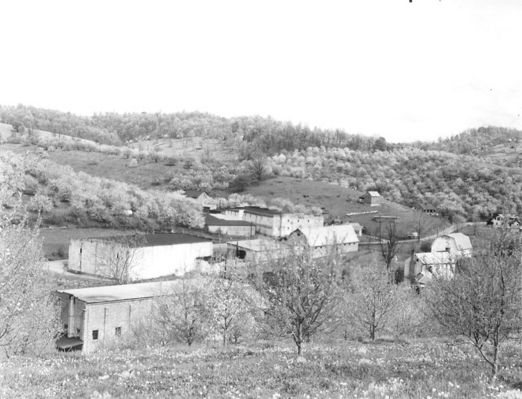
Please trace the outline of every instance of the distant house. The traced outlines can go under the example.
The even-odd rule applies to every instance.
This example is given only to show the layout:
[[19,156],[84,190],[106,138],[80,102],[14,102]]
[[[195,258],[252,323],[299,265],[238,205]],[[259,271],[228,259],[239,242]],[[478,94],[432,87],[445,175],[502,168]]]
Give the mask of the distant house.
[[439,216],[440,214],[437,209],[433,208],[423,208],[422,212],[430,216]]
[[99,345],[118,341],[132,334],[133,329],[137,327],[151,315],[155,297],[172,294],[180,285],[180,280],[174,281],[153,282],[62,290],[55,292],[61,301],[61,320],[65,335],[57,341],[57,347],[62,350],[81,349],[85,352],[90,352],[96,349]]
[[252,223],[256,226],[256,232],[267,236],[276,237],[286,237],[295,230],[299,228],[307,228],[323,226],[325,217],[298,213],[286,213],[272,209],[253,206],[247,206],[238,208],[226,209],[225,215],[239,220],[243,220]]
[[452,257],[471,257],[472,253],[472,246],[470,238],[462,233],[452,233],[450,234],[444,235],[435,239],[431,247],[431,252],[445,252],[449,253]]
[[245,237],[249,238],[255,236],[255,224],[241,220],[225,219],[218,217],[214,214],[205,214],[205,224],[206,228],[210,233],[238,237]]
[[334,225],[319,227],[297,229],[287,237],[286,241],[291,245],[304,246],[313,250],[313,255],[318,257],[328,255],[334,246],[340,253],[353,252],[357,251],[359,240],[352,225]]
[[408,267],[405,268],[404,275],[407,278],[413,278],[416,284],[422,286],[429,282],[434,276],[437,277],[450,278],[454,275],[456,264],[456,258],[448,252],[429,252],[425,253],[416,253],[413,257]]
[[493,227],[498,228],[509,228],[520,229],[521,227],[521,223],[520,219],[516,216],[499,214],[487,221],[488,226],[489,225],[493,225]]
[[358,202],[366,204],[368,204],[371,206],[379,206],[383,203],[383,199],[379,192],[375,191],[369,191],[364,194],[364,195],[360,196]]
[[97,238],[74,239],[70,241],[68,267],[73,271],[109,277],[113,277],[114,269],[128,266],[128,275],[131,280],[149,279],[167,275],[181,275],[198,267],[198,262],[209,259],[213,254],[213,244],[211,240],[184,234],[144,234],[131,238],[124,236],[117,236]]

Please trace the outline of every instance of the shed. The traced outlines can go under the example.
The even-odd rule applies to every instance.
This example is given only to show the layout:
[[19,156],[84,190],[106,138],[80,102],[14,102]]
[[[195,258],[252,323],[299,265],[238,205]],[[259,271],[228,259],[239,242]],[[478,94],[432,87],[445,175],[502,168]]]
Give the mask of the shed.
[[383,203],[383,199],[379,192],[375,191],[367,191],[366,193],[359,197],[359,202],[362,203],[368,204],[371,206],[379,206]]
[[417,253],[413,256],[413,260],[408,269],[405,269],[405,277],[414,277],[417,284],[423,285],[434,277],[432,276],[449,278],[452,277],[455,271],[456,262],[456,258],[452,256],[447,252],[428,252],[426,253]]

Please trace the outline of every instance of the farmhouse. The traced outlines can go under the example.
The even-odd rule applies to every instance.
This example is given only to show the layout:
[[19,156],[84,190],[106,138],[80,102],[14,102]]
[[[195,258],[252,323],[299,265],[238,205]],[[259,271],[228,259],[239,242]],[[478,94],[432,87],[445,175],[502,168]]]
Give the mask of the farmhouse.
[[154,282],[62,290],[55,292],[61,301],[61,321],[66,335],[57,341],[57,347],[62,350],[81,349],[85,352],[90,352],[103,343],[110,343],[120,340],[128,335],[152,314],[155,297],[171,294],[180,285],[179,281],[172,281]]
[[332,225],[312,228],[304,228],[296,230],[288,236],[287,241],[289,244],[312,249],[314,257],[327,256],[334,247],[339,253],[353,252],[358,250],[358,246],[359,240],[352,225]]
[[472,245],[469,237],[461,233],[453,233],[444,235],[435,239],[433,243],[432,242],[431,252],[448,252],[451,256],[456,257],[471,257],[472,253]]
[[369,191],[367,192],[361,196],[359,198],[358,202],[366,204],[368,204],[371,206],[379,206],[383,203],[383,199],[379,192],[375,191]]
[[417,284],[423,286],[434,277],[432,276],[449,278],[453,276],[456,264],[456,258],[447,252],[428,252],[426,253],[418,253],[414,255],[410,264],[405,270],[404,276],[407,278],[414,278]]
[[517,216],[498,214],[487,222],[488,225],[493,225],[493,227],[498,228],[511,228],[520,229],[521,225],[519,218]]
[[235,218],[239,220],[243,220],[254,224],[256,228],[256,232],[265,235],[273,237],[285,237],[298,228],[307,228],[323,226],[324,222],[323,216],[308,215],[300,213],[284,213],[277,210],[252,206],[236,208],[226,210],[225,215]]
[[255,225],[251,223],[242,220],[226,219],[221,218],[214,214],[206,214],[205,219],[205,225],[207,229],[210,233],[230,236],[241,237],[245,237],[249,238],[255,236]]
[[127,276],[132,280],[148,279],[168,275],[180,275],[198,268],[200,262],[210,259],[213,253],[213,244],[211,240],[184,234],[146,234],[129,237],[125,236],[79,239],[71,240],[69,247],[69,257],[68,268],[73,271],[109,277],[122,276]]

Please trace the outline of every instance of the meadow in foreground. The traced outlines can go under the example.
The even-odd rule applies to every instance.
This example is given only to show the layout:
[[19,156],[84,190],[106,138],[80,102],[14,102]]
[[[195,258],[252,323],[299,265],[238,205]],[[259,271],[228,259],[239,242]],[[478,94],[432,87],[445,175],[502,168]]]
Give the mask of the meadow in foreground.
[[281,343],[266,343],[253,346],[236,345],[224,350],[218,346],[204,345],[191,348],[183,347],[172,347],[112,350],[88,355],[74,353],[35,358],[13,358],[0,366],[0,398],[53,398],[57,397],[92,398],[195,397],[258,398],[308,397],[380,398],[522,398],[522,351],[519,343],[511,343],[505,347],[503,358],[504,367],[496,380],[491,381],[488,371],[471,347],[464,343],[455,344],[451,341],[418,340],[410,342],[388,342],[362,343],[351,341],[339,341],[328,344],[309,344],[300,357],[296,356],[294,347]]

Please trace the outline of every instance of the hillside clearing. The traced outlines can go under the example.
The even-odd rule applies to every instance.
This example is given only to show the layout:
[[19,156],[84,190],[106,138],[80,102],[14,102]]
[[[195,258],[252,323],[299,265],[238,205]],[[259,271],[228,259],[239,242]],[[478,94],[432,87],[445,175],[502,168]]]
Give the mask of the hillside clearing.
[[[378,235],[380,227],[385,234],[385,224],[380,225],[373,217],[380,215],[385,216],[397,216],[397,233],[402,238],[406,238],[411,232],[419,230],[419,224],[421,228],[421,236],[434,234],[449,226],[449,222],[441,218],[427,216],[423,213],[395,203],[387,201],[380,206],[376,207],[358,203],[358,199],[363,193],[351,189],[328,183],[288,177],[278,177],[265,180],[258,185],[248,187],[245,192],[264,199],[276,197],[286,198],[295,203],[301,203],[308,206],[315,206],[320,207],[332,217],[359,223],[367,228],[368,234]],[[347,213],[356,213],[359,212],[377,212],[375,213],[352,216],[346,216]]]

